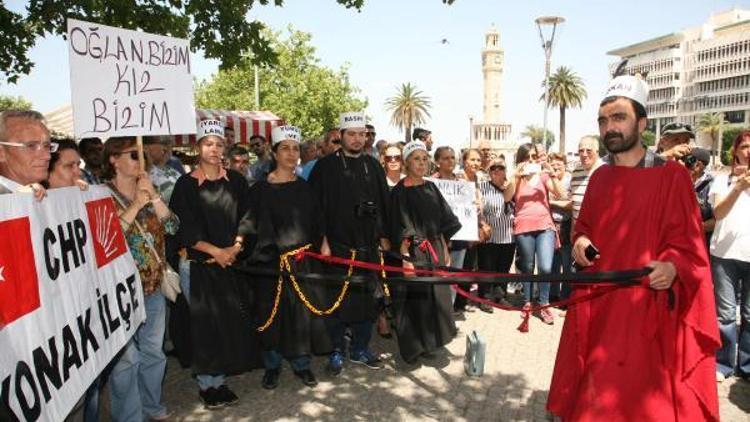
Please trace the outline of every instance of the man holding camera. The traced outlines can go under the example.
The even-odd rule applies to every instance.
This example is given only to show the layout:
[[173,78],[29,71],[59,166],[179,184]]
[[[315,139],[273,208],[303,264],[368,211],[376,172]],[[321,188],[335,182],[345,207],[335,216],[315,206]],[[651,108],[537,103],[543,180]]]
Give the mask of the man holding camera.
[[664,158],[668,160],[679,160],[688,155],[693,148],[690,144],[691,140],[695,138],[693,130],[691,126],[687,124],[677,122],[673,122],[665,125],[662,129],[661,136],[657,145],[657,152]]
[[591,177],[574,230],[573,259],[588,271],[614,271],[649,267],[653,270],[635,286],[586,285],[575,287],[571,299],[591,294],[599,295],[569,307],[560,342],[547,405],[548,409],[565,420],[650,420],[706,421],[719,419],[714,356],[719,344],[711,277],[698,208],[690,178],[684,168],[647,150],[640,136],[647,124],[646,103],[649,86],[641,79],[630,75],[613,78],[599,108],[598,121],[601,138],[609,153],[604,164]]
[[[320,249],[322,254],[376,263],[380,263],[380,248],[386,250],[390,248],[386,233],[387,226],[388,190],[384,170],[377,160],[364,151],[366,140],[365,115],[358,112],[347,112],[340,116],[341,149],[320,159],[313,168],[309,180],[319,200],[323,213],[323,239]],[[375,369],[383,368],[383,363],[369,349],[373,324],[377,315],[376,291],[378,282],[376,274],[371,271],[358,271],[352,273],[368,278],[366,282],[351,284],[338,309],[325,320],[334,349],[329,358],[328,370],[333,375],[337,375],[342,371],[345,349],[345,332],[348,327],[351,331],[351,341],[349,351],[349,361]],[[329,283],[329,304],[334,303],[343,291],[343,283]],[[335,266],[337,273],[346,275],[347,267]]]

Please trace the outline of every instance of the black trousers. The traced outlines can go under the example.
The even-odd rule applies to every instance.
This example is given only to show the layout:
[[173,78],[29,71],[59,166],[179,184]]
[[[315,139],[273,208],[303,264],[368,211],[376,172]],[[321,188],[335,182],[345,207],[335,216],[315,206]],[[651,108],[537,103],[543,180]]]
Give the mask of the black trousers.
[[[485,244],[480,244],[477,251],[478,257],[478,269],[481,271],[504,273],[509,273],[515,255],[516,243],[504,244],[487,243]],[[487,299],[491,298],[493,291],[502,292],[503,297],[507,290],[507,283],[499,284],[479,284],[479,296]]]

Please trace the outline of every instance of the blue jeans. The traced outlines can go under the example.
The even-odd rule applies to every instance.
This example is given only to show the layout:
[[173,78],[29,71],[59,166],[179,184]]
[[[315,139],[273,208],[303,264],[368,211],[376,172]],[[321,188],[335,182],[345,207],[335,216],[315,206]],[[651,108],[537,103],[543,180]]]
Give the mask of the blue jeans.
[[[280,369],[283,358],[284,358],[281,354],[274,350],[265,351],[264,349],[262,356],[265,369],[269,370],[276,369]],[[310,355],[300,355],[302,356],[290,357],[287,358],[293,370],[297,372],[309,369],[310,367],[311,359]]]
[[[552,268],[552,274],[567,274],[572,272],[572,244],[564,244],[554,252]],[[567,299],[570,295],[571,291],[570,284],[566,283],[552,283],[550,287],[550,296],[557,297],[562,300]]]
[[[454,250],[450,250],[451,262],[451,268],[462,269],[466,252],[466,248]],[[452,305],[455,302],[456,294],[455,290],[450,289],[451,301]]]
[[[515,265],[522,274],[533,274],[535,261],[538,269],[538,274],[551,274],[553,256],[555,249],[556,234],[552,228],[547,230],[529,232],[516,235],[516,241],[518,252],[518,260]],[[549,303],[549,295],[550,283],[538,283],[539,291],[539,304],[545,305]],[[530,283],[524,283],[524,289],[526,298],[526,302],[532,302],[533,294],[533,285]]]
[[[181,257],[179,263],[178,270],[180,277],[180,287],[188,305],[190,302],[190,262],[187,260]],[[195,376],[200,390],[204,391],[212,387],[217,388],[223,385],[225,381],[225,376],[222,374],[217,375],[199,374]]]
[[372,336],[373,325],[373,321],[364,321],[354,322],[347,324],[343,323],[339,318],[331,316],[324,320],[332,342],[334,350],[344,352],[345,346],[345,330],[347,325],[351,328],[352,336],[349,352],[352,356],[367,350]]
[[[711,255],[711,264],[720,334],[722,342],[722,346],[717,353],[717,370],[726,376],[735,373],[745,376],[750,375],[750,262],[715,257]],[[736,321],[736,308],[740,307],[741,323],[739,330],[739,337]],[[739,290],[740,302],[737,302],[737,294]]]
[[116,421],[141,421],[145,418],[157,418],[167,415],[167,409],[161,404],[162,384],[166,368],[166,357],[162,351],[165,327],[166,300],[159,290],[158,291],[144,297],[146,320],[137,330],[134,336],[123,349],[114,366],[109,379],[111,399],[111,420]]

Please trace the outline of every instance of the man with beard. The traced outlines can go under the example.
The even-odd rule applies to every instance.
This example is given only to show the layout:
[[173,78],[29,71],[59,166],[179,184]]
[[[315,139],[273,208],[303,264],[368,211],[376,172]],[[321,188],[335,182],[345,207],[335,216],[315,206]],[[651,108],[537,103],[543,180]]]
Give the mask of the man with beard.
[[[379,246],[386,250],[390,247],[387,237],[388,188],[383,168],[377,160],[364,151],[366,131],[364,114],[356,112],[342,113],[340,120],[341,150],[320,159],[311,172],[309,180],[322,208],[323,220],[321,254],[349,258],[353,255],[356,260],[380,263]],[[329,358],[328,370],[333,375],[338,375],[343,367],[346,328],[350,329],[352,334],[349,355],[349,361],[375,369],[383,368],[383,363],[369,349],[373,324],[377,314],[377,301],[375,295],[378,280],[375,273],[368,271],[355,271],[355,274],[368,276],[367,282],[350,286],[338,309],[325,320],[334,349]],[[333,303],[339,296],[343,288],[342,283],[329,283],[328,295],[329,303]],[[339,274],[346,274],[346,267],[335,266],[334,270]]]
[[[698,208],[690,177],[684,167],[673,161],[667,161],[646,149],[640,136],[647,124],[645,106],[649,87],[639,77],[619,76],[611,81],[598,113],[599,132],[609,153],[604,164],[591,177],[574,230],[573,259],[588,271],[610,271],[648,267],[653,271],[636,286],[615,288],[599,285],[584,285],[573,288],[572,299],[598,291],[602,295],[569,307],[559,347],[547,405],[548,409],[565,420],[588,421],[613,419],[618,420],[662,421],[667,420],[694,421],[719,419],[714,356],[719,345],[711,278]],[[595,259],[588,258],[585,251],[592,245],[598,249]]]

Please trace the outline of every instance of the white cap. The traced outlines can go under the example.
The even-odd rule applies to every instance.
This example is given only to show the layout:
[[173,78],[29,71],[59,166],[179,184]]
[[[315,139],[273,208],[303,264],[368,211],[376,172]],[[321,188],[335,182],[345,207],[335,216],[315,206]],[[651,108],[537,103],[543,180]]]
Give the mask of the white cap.
[[209,119],[207,120],[203,120],[198,123],[197,132],[197,140],[199,141],[203,138],[207,136],[212,135],[225,139],[224,129],[224,125],[222,121],[213,119]]
[[301,130],[294,126],[288,125],[284,125],[275,127],[272,131],[272,145],[275,145],[280,142],[284,140],[291,140],[297,143],[301,143]]
[[617,96],[629,98],[640,104],[645,109],[649,91],[649,86],[640,76],[622,75],[614,78],[610,81],[606,92],[603,98]]
[[402,151],[403,161],[406,161],[411,154],[416,151],[421,150],[428,153],[425,143],[419,140],[415,140],[408,143],[404,146]]
[[362,112],[346,112],[340,114],[340,122],[339,129],[343,130],[351,128],[365,128],[366,122],[365,114]]

